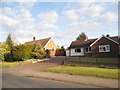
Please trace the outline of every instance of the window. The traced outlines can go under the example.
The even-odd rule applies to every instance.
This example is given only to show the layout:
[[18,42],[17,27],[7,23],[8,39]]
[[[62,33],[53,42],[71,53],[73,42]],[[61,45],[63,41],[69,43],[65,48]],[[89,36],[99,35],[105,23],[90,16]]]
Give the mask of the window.
[[110,52],[110,46],[108,45],[100,45],[99,48],[99,52]]
[[85,49],[86,52],[91,52],[91,47],[88,47],[86,48]]
[[76,48],[78,49],[75,49],[76,54],[77,52],[81,52],[81,48]]

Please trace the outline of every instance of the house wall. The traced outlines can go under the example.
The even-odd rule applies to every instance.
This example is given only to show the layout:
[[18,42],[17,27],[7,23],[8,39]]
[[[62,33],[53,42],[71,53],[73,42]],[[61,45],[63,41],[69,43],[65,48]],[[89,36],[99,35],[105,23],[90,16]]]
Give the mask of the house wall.
[[70,50],[66,50],[66,56],[70,56]]
[[[50,52],[50,56],[55,56],[56,49],[57,47],[52,39],[51,38],[49,42],[48,40],[48,42],[44,48],[49,50]],[[51,49],[53,50],[50,50]]]
[[84,55],[84,51],[82,47],[81,49],[81,52],[75,52],[75,49],[70,49],[70,51],[71,55],[69,56],[83,56]]
[[65,56],[65,51],[61,51],[57,50],[56,49],[55,56]]
[[85,57],[89,57],[92,56],[92,52],[90,53],[86,53],[85,51],[84,55]]
[[[118,45],[110,40],[107,39],[103,37],[104,38],[102,38],[92,46],[92,56],[97,57],[118,57],[119,51],[118,47],[119,49]],[[99,45],[110,45],[110,52],[99,52]]]

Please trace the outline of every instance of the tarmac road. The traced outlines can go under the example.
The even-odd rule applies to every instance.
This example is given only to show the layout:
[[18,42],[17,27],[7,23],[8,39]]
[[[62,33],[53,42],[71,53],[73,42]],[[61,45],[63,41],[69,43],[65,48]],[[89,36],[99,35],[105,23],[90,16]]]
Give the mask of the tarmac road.
[[75,84],[66,82],[62,82],[58,81],[50,80],[38,78],[32,78],[28,77],[18,76],[6,73],[3,73],[2,76],[2,88],[98,88],[100,87],[90,86],[79,84]]

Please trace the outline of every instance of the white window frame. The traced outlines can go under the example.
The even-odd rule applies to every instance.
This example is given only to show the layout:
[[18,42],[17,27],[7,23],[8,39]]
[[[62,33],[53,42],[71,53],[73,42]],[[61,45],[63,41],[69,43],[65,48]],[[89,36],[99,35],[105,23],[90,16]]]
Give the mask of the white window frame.
[[87,53],[91,53],[93,51],[91,50],[90,52],[90,48],[92,47],[88,47],[87,46],[88,50],[87,52],[85,47],[85,52]]
[[[81,48],[75,48],[74,51],[75,49],[75,53],[81,53]],[[80,49],[80,52],[76,52],[76,49]]]
[[[110,52],[110,45],[99,45],[99,52]],[[101,48],[105,48],[105,51],[101,49]],[[107,47],[108,47],[108,48],[107,49]]]

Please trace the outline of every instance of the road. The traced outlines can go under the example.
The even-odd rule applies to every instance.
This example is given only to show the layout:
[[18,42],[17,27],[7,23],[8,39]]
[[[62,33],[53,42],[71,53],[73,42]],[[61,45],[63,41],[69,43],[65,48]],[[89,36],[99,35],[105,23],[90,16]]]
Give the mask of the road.
[[63,82],[51,80],[38,78],[33,78],[20,76],[12,75],[7,73],[3,73],[2,76],[2,87],[5,88],[99,88],[94,86],[89,86],[80,84],[76,84],[65,82]]

